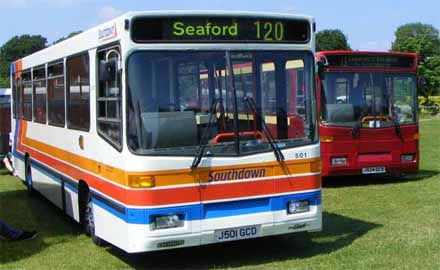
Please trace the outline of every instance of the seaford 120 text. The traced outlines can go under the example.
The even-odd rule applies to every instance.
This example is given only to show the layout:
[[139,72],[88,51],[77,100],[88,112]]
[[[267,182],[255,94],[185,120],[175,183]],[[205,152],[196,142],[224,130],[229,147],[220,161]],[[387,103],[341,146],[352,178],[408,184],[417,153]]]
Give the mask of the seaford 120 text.
[[221,22],[207,21],[191,22],[178,20],[172,23],[172,37],[185,38],[191,37],[191,39],[212,39],[212,38],[229,40],[240,39],[246,40],[275,41],[281,41],[285,39],[285,27],[283,22],[279,21],[263,21],[257,20],[253,22],[233,21],[228,22],[222,21]]
[[248,169],[234,170],[218,172],[209,172],[209,177],[208,181],[210,182],[217,181],[228,181],[244,179],[257,178],[265,177],[266,173],[266,169]]
[[206,36],[229,36],[233,37],[238,35],[238,23],[233,23],[229,25],[215,25],[209,22],[203,25],[189,25],[182,22],[173,22],[173,35],[178,36],[201,36],[199,37]]

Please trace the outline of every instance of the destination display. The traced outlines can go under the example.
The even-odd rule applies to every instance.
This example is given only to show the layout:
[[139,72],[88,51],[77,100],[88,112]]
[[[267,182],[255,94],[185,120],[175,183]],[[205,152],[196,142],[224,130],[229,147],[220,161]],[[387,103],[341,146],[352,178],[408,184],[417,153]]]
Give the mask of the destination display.
[[199,17],[163,18],[139,17],[133,19],[131,25],[131,38],[138,43],[167,42],[243,42],[290,43],[307,43],[310,38],[311,29],[309,21],[303,20],[296,20],[256,18],[241,18],[225,17],[203,18]]
[[388,55],[375,55],[369,54],[361,55],[357,54],[355,55],[326,55],[329,66],[334,67],[351,67],[374,68],[413,68],[415,64],[414,62],[414,58],[410,56]]

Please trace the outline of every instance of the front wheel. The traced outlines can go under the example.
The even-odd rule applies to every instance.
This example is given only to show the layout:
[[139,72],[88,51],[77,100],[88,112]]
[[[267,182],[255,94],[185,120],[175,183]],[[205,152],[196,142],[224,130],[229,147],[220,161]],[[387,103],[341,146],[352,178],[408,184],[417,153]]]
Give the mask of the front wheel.
[[105,245],[105,241],[98,237],[95,233],[95,219],[94,215],[92,197],[90,193],[90,191],[87,195],[87,203],[84,211],[84,225],[87,236],[88,235],[91,237],[93,242],[98,246],[103,246]]

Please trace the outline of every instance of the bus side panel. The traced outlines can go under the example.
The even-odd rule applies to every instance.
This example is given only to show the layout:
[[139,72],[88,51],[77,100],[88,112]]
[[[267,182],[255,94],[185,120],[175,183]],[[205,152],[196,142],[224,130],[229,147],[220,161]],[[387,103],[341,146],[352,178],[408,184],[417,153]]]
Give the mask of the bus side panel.
[[74,185],[72,183],[64,182],[64,205],[66,214],[73,218],[75,221],[80,222],[79,214],[78,199],[78,188]]
[[31,160],[32,174],[32,184],[33,188],[39,192],[55,205],[61,209],[63,209],[62,198],[62,184],[61,179],[45,171],[39,167],[36,161]]
[[[95,227],[95,234],[102,239],[126,251],[131,250],[128,244],[129,242],[127,231],[128,225],[125,221],[125,215],[117,212],[95,198],[93,198],[93,208]],[[142,231],[138,230],[134,235],[139,239],[144,239],[146,231],[144,224]]]

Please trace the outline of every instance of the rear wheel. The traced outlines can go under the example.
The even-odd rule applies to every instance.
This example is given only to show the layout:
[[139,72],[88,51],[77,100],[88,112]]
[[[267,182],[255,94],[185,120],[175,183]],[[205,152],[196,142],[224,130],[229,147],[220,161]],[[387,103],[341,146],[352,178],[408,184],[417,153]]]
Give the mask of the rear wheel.
[[84,221],[83,225],[85,229],[86,234],[90,236],[95,244],[99,246],[103,246],[105,245],[105,241],[98,237],[95,233],[95,221],[93,207],[92,197],[90,193],[88,191],[87,196],[86,204],[84,208]]

